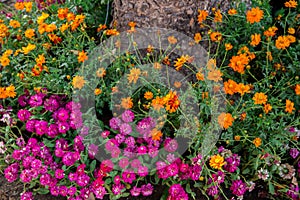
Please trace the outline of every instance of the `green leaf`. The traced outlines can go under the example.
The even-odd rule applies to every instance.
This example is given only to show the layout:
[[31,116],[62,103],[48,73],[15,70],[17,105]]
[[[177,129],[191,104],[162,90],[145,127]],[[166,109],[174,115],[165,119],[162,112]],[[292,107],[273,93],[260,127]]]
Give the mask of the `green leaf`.
[[39,188],[37,192],[40,194],[48,194],[49,192],[49,190],[45,188]]
[[269,192],[272,194],[275,194],[275,190],[273,185],[269,180],[268,184],[269,188]]
[[93,172],[96,167],[96,160],[93,160],[90,165],[90,171]]

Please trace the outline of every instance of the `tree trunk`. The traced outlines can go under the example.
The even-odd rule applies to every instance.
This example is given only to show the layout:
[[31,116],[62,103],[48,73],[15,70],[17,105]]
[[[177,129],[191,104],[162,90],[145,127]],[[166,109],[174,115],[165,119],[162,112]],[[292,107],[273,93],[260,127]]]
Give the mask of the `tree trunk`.
[[[190,36],[197,32],[199,28],[197,20],[198,13],[198,9],[204,9],[210,11],[213,7],[221,9],[221,11],[227,11],[230,7],[230,3],[234,1],[230,0],[222,0],[224,1],[216,0],[114,0],[113,13],[113,19],[117,22],[117,26],[118,30],[123,31],[129,29],[128,22],[132,21],[137,23],[137,27],[155,27],[166,28],[178,31],[186,34]],[[251,1],[249,0],[241,0],[248,3]]]

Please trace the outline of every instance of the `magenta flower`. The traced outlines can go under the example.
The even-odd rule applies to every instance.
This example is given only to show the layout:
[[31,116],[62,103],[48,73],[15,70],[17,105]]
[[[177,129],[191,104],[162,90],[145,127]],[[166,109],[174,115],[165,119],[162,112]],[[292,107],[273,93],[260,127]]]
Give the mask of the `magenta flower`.
[[125,183],[129,183],[131,184],[136,178],[135,172],[131,170],[127,170],[123,172],[122,175],[122,179]]
[[119,164],[120,168],[125,169],[129,164],[129,159],[127,158],[122,158],[119,162]]
[[40,106],[43,104],[43,96],[39,94],[34,94],[36,95],[31,96],[29,100],[29,104],[31,107],[35,107]]
[[127,135],[131,133],[132,131],[132,127],[127,123],[122,123],[119,128],[120,129],[120,133],[123,135]]
[[39,120],[32,119],[34,120],[28,120],[26,123],[26,130],[29,132],[34,132],[35,130],[35,123]]
[[94,195],[95,193],[96,198],[101,199],[103,199],[105,194],[107,194],[107,192],[105,188],[106,187],[100,186],[98,187],[97,188],[93,190]]
[[61,169],[57,169],[56,171],[55,169],[55,177],[58,179],[63,179],[65,175],[64,172],[65,171]]
[[168,152],[175,152],[177,150],[178,146],[178,144],[176,140],[175,139],[167,138],[166,139],[164,145],[164,149]]
[[98,150],[98,146],[94,144],[90,144],[88,148],[88,155],[90,159],[94,159],[96,154],[97,154]]
[[90,177],[86,174],[81,174],[83,175],[79,175],[76,181],[77,185],[81,187],[84,187],[88,185],[90,181]]
[[139,188],[135,186],[130,190],[131,195],[134,196],[139,196],[141,192],[141,188]]
[[58,126],[55,124],[50,124],[48,128],[48,130],[47,135],[52,138],[56,138],[54,137],[58,136],[59,132],[58,134]]
[[77,180],[78,176],[78,174],[76,173],[70,173],[68,176],[68,177],[71,182],[75,182]]
[[68,131],[70,127],[68,123],[66,122],[58,122],[57,126],[58,124],[58,132],[64,134]]
[[45,100],[44,102],[44,106],[45,110],[53,112],[57,110],[59,108],[59,104],[56,98],[56,97],[51,96],[51,97]]
[[175,163],[173,163],[169,165],[165,168],[167,172],[169,177],[176,176],[177,175],[179,170],[177,164]]
[[287,195],[293,199],[294,200],[299,200],[299,186],[293,185],[295,184],[290,184],[289,190],[287,191]]
[[47,133],[48,129],[48,122],[43,120],[38,120],[40,121],[36,121],[35,126],[34,124],[35,131],[37,135],[41,136]]
[[58,120],[62,122],[66,122],[68,120],[69,116],[69,114],[67,110],[63,108],[60,109],[55,113]]
[[75,186],[71,186],[68,190],[68,192],[67,192],[69,196],[74,196],[74,194],[75,194],[77,190]]
[[136,159],[135,159],[131,161],[131,167],[135,169],[138,169],[141,165],[141,164],[140,160]]
[[299,155],[299,150],[296,148],[291,148],[289,152],[290,156],[294,159]]
[[114,195],[118,195],[122,193],[122,190],[126,187],[122,184],[113,184],[112,189],[112,191]]
[[45,186],[49,186],[51,181],[51,175],[47,174],[44,174],[40,176],[40,181],[41,185]]
[[23,109],[22,109],[18,111],[17,115],[19,119],[19,120],[23,121],[27,121],[31,116],[31,115],[30,111]]
[[138,168],[138,172],[137,172],[140,177],[146,177],[147,176],[149,172],[148,173],[148,168],[145,166],[141,166]]
[[64,165],[68,166],[72,166],[76,161],[73,156],[73,152],[67,152],[63,157],[62,161]]
[[4,175],[8,182],[12,182],[16,180],[18,177],[19,168],[19,164],[18,163],[14,163],[10,165],[4,170]]
[[217,174],[212,174],[212,178],[215,183],[220,184],[224,182],[225,174],[224,172],[220,171],[218,171]]
[[102,138],[106,139],[109,135],[110,133],[110,131],[106,130],[101,133]]
[[139,146],[137,150],[138,154],[139,155],[143,155],[147,154],[148,151],[146,146],[140,146],[140,148]]
[[28,103],[29,97],[26,95],[22,95],[18,97],[18,102],[21,107],[25,107]]
[[241,180],[234,180],[232,183],[231,187],[230,188],[230,189],[234,195],[239,196],[243,196],[244,194],[247,190],[247,185]]
[[207,189],[207,194],[213,197],[218,194],[219,190],[218,192],[218,186],[213,185],[208,188]]
[[149,183],[145,185],[142,185],[141,187],[141,191],[143,196],[150,196],[153,192],[153,186]]
[[117,174],[114,178],[114,183],[116,184],[120,184],[121,180],[120,176],[118,175]]
[[21,194],[20,200],[33,200],[33,196],[32,192],[25,192]]
[[22,169],[20,176],[20,178],[23,183],[29,183],[32,179],[33,178],[32,175],[31,170],[27,169],[23,170]]
[[126,123],[134,122],[133,121],[135,117],[134,114],[131,110],[126,110],[122,113],[122,117],[121,115],[123,121]]
[[109,123],[110,127],[114,130],[119,130],[121,123],[122,123],[120,119],[115,117],[111,118],[113,119],[110,119]]
[[233,155],[225,159],[226,163],[224,166],[224,169],[227,171],[232,173],[236,171],[240,163],[240,158],[237,154],[233,154]]
[[42,163],[41,160],[37,159],[33,159],[31,163],[31,167],[34,169],[38,169],[42,167]]

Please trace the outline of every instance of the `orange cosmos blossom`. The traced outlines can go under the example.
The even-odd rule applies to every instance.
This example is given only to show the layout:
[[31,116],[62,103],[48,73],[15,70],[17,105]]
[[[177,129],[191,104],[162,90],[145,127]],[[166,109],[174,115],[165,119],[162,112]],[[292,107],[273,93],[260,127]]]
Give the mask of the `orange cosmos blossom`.
[[168,38],[168,42],[171,44],[176,44],[177,43],[177,39],[173,36],[169,36]]
[[144,98],[147,100],[151,100],[153,97],[153,93],[150,91],[148,91],[144,93]]
[[199,43],[200,42],[202,38],[200,33],[196,33],[194,36],[194,39],[196,43]]
[[235,9],[229,9],[228,12],[229,15],[233,15],[237,14],[237,10]]
[[242,96],[246,93],[250,93],[250,85],[244,85],[243,83],[239,83],[237,87],[237,92],[240,93],[241,97]]
[[247,21],[251,23],[252,24],[256,22],[258,22],[263,18],[263,14],[264,14],[262,10],[258,7],[254,8],[250,9],[252,10],[247,11],[246,17]]
[[17,28],[21,26],[19,22],[15,20],[10,20],[9,25],[14,28]]
[[162,108],[164,107],[164,98],[158,96],[157,95],[155,99],[152,99],[151,105],[154,109],[154,110],[158,111]]
[[224,82],[224,89],[226,94],[228,94],[232,95],[237,92],[237,90],[238,84],[234,81],[230,79],[228,81]]
[[163,135],[161,131],[156,129],[155,127],[151,132],[152,140],[159,141],[161,139],[162,135]]
[[222,15],[220,10],[218,8],[218,10],[214,12],[215,17],[214,18],[214,22],[222,22]]
[[225,50],[228,51],[232,49],[233,48],[232,44],[228,43],[226,43],[225,46]]
[[251,40],[250,45],[252,46],[256,46],[260,43],[261,39],[261,35],[260,34],[256,34],[256,33],[252,35],[251,36]]
[[79,89],[83,88],[84,85],[86,81],[85,81],[83,76],[75,76],[72,81],[72,84],[74,88],[78,88]]
[[14,98],[16,96],[15,87],[12,85],[9,86],[5,88],[6,96],[9,97]]
[[141,73],[141,70],[138,68],[132,68],[130,71],[130,72],[127,77],[127,78],[130,84],[131,82],[136,83]]
[[264,112],[267,114],[270,113],[268,112],[272,110],[272,106],[269,104],[265,104],[263,110],[264,108]]
[[222,40],[222,34],[219,32],[212,32],[210,35],[210,39],[214,42],[218,42]]
[[277,27],[273,26],[274,27],[269,27],[265,32],[264,30],[264,35],[268,37],[272,37],[275,36],[276,32],[278,29]]
[[294,105],[295,104],[291,101],[287,99],[286,100],[286,106],[285,111],[289,113],[290,113],[294,112],[292,111],[295,110]]
[[166,109],[169,113],[171,113],[176,112],[176,111],[178,108],[180,104],[180,101],[177,94],[176,95],[176,90],[175,92],[171,91],[163,98],[163,99]]
[[255,93],[254,97],[252,99],[254,100],[254,104],[265,104],[267,101],[267,95],[263,94],[265,93],[259,92],[261,93]]
[[262,142],[261,138],[258,137],[253,140],[253,144],[257,147],[259,147],[260,146]]
[[79,63],[82,62],[83,62],[88,59],[88,57],[84,51],[82,49],[81,53],[80,51],[77,58]]
[[228,129],[231,125],[232,127],[232,124],[234,120],[234,119],[230,113],[221,113],[218,117],[218,122],[220,126],[226,129]]
[[295,88],[295,91],[296,95],[300,95],[300,84],[297,84]]
[[67,16],[69,11],[68,8],[59,8],[57,12],[58,17],[60,20],[64,20]]
[[226,163],[223,157],[218,154],[213,156],[210,158],[209,164],[212,168],[216,169],[221,170],[223,165],[227,164]]
[[237,56],[232,56],[232,59],[231,57],[230,62],[228,66],[230,66],[233,70],[238,72],[242,74],[244,73],[244,69],[245,67],[249,62],[249,60],[247,56],[245,55],[247,54],[241,54]]
[[296,8],[298,4],[295,0],[292,0],[285,2],[284,6],[285,4],[285,7],[292,8]]
[[222,81],[222,77],[223,73],[219,70],[213,70],[209,72],[208,73],[207,79],[210,80],[211,80],[215,82]]
[[285,49],[290,46],[290,42],[287,36],[279,36],[275,42],[275,45],[277,49]]
[[184,64],[189,61],[190,57],[187,55],[183,55],[179,58],[177,58],[177,62],[176,60],[174,66],[177,71],[181,69]]
[[199,13],[198,18],[198,22],[199,24],[202,23],[205,19],[206,21],[207,15],[208,17],[208,12],[205,10],[198,10]]
[[121,100],[121,104],[122,108],[127,109],[131,109],[133,106],[133,102],[131,97],[126,97],[128,98],[122,98]]

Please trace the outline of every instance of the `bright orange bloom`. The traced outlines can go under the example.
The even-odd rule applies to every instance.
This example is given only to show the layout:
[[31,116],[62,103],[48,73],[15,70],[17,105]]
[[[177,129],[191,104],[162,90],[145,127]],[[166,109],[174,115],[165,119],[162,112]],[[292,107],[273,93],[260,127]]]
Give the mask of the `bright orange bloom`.
[[38,55],[37,59],[36,57],[36,62],[39,64],[44,64],[46,62],[45,59],[44,55],[40,54],[42,55]]
[[36,48],[36,45],[30,44],[29,43],[26,47],[22,47],[23,52],[25,55],[28,54],[28,53]]
[[233,56],[230,60],[229,66],[235,71],[236,71],[242,74],[244,73],[244,69],[245,67],[249,62],[249,60],[247,56],[245,55],[247,54],[241,54],[237,56]]
[[290,42],[288,38],[286,37],[288,36],[279,36],[275,42],[275,44],[276,48],[281,49],[285,49],[290,46]]
[[45,20],[49,17],[49,14],[42,12],[42,15],[37,18],[37,22],[39,25],[43,24]]
[[284,6],[285,4],[285,7],[292,8],[296,8],[298,4],[295,0],[290,0],[286,2],[285,2]]
[[225,46],[225,50],[228,51],[232,49],[233,47],[230,43],[226,43]]
[[101,94],[102,92],[103,91],[99,88],[96,88],[94,91],[94,93],[96,96]]
[[209,164],[212,168],[216,169],[221,170],[223,165],[227,164],[226,163],[223,157],[218,154],[217,155],[213,155],[210,159]]
[[222,34],[219,32],[212,32],[210,35],[210,39],[214,42],[216,42],[221,41],[222,37]]
[[208,17],[208,12],[205,10],[198,10],[199,13],[198,18],[198,22],[199,24],[202,23],[205,19],[206,21],[207,15]]
[[252,35],[251,36],[251,40],[250,45],[252,46],[256,46],[260,43],[261,39],[261,35],[260,34],[256,34],[256,33]]
[[267,59],[270,61],[274,60],[273,59],[272,54],[270,51],[267,51],[266,54]]
[[121,103],[122,108],[127,109],[131,109],[133,106],[132,98],[130,97],[126,97],[128,98],[122,98]]
[[57,12],[58,13],[58,17],[60,20],[64,20],[67,16],[69,11],[68,8],[59,8]]
[[233,15],[237,14],[237,10],[233,9],[229,9],[228,12],[229,15]]
[[267,95],[263,94],[265,93],[259,92],[261,93],[255,93],[254,97],[252,99],[254,100],[254,104],[265,104],[267,101]]
[[71,12],[70,11],[67,15],[67,21],[69,22],[75,20],[75,14]]
[[218,8],[218,10],[214,12],[215,17],[214,18],[214,22],[222,22],[222,15],[220,10]]
[[200,81],[204,81],[205,80],[204,75],[203,73],[199,72],[197,72],[196,75],[197,80]]
[[171,44],[176,44],[177,43],[177,39],[173,36],[169,36],[168,38],[168,42]]
[[156,128],[151,131],[152,140],[159,141],[161,138],[163,134],[162,133],[159,129],[158,131]]
[[200,42],[202,38],[200,33],[196,33],[194,37],[195,42],[198,43]]
[[25,37],[29,38],[30,39],[35,36],[34,29],[27,29],[25,32]]
[[156,98],[154,99],[152,99],[151,105],[154,109],[155,110],[159,111],[160,109],[164,107],[164,99],[160,97],[156,96]]
[[11,86],[6,87],[5,92],[6,92],[6,96],[9,97],[13,98],[16,96],[15,87],[13,85],[9,85]]
[[286,100],[286,106],[285,111],[289,113],[290,113],[294,112],[292,111],[295,110],[294,105],[295,104],[291,101],[287,99]]
[[3,99],[7,98],[7,95],[4,87],[0,87],[0,99]]
[[289,42],[292,43],[296,42],[296,37],[291,35],[287,35],[289,36],[286,36]]
[[148,91],[144,93],[144,98],[148,100],[151,100],[153,97],[153,93],[149,91]]
[[177,81],[174,82],[174,87],[179,88],[181,87],[181,82]]
[[32,6],[32,2],[24,2],[24,5],[26,9],[26,12],[31,12]]
[[265,104],[263,110],[264,108],[264,112],[267,114],[270,113],[268,112],[272,110],[272,106],[269,104]]
[[247,116],[246,112],[244,112],[240,115],[240,119],[241,121],[245,120],[246,116]]
[[263,14],[264,14],[262,10],[258,7],[254,8],[250,9],[252,10],[247,11],[246,16],[247,21],[251,23],[252,25],[255,22],[261,22],[259,21],[263,18]]
[[45,27],[45,31],[49,33],[55,31],[57,28],[58,27],[54,24],[50,24],[46,26]]
[[57,44],[63,41],[62,40],[59,36],[58,36],[55,34],[48,34],[49,39],[55,44]]
[[17,10],[23,10],[24,8],[24,3],[22,2],[18,2],[14,4],[14,6],[16,9]]
[[104,33],[109,36],[112,35],[112,36],[119,35],[119,32],[115,29],[107,29],[109,30],[105,30]]
[[295,33],[295,29],[293,28],[288,28],[288,33],[290,34],[294,34]]
[[211,71],[216,69],[216,59],[209,59],[207,63],[207,68],[210,72]]
[[101,67],[102,68],[98,68],[98,70],[96,72],[97,77],[102,78],[106,75],[106,70],[105,69]]
[[79,89],[83,88],[84,85],[86,81],[85,82],[84,77],[80,76],[79,77],[78,75],[74,77],[72,81],[72,84],[74,88],[78,88]]
[[238,84],[234,81],[230,79],[228,81],[224,82],[224,85],[225,93],[228,94],[232,95],[237,92],[237,88]]
[[211,80],[215,82],[222,81],[222,77],[223,73],[219,70],[213,70],[209,72],[208,73],[207,79],[210,80]]
[[164,100],[163,98],[165,104],[166,110],[170,113],[176,112],[176,111],[178,108],[180,104],[180,100],[178,99],[178,95],[176,94],[176,90],[175,92],[171,91],[164,97]]
[[14,20],[10,20],[10,21],[9,25],[14,28],[16,28],[20,27],[20,23],[18,21]]
[[262,142],[261,138],[258,137],[253,140],[253,144],[257,147],[259,147],[260,146]]
[[250,93],[250,86],[248,85],[244,85],[243,83],[239,83],[237,88],[237,92],[240,93],[241,97],[242,96],[246,93]]
[[65,31],[69,28],[69,24],[67,23],[64,24],[63,23],[59,29],[62,33],[63,32]]
[[226,129],[228,129],[231,125],[232,127],[232,124],[234,120],[234,119],[230,113],[221,113],[218,117],[218,122],[220,126]]
[[10,64],[10,60],[7,56],[3,56],[1,57],[0,58],[0,62],[3,67],[5,67],[9,65]]
[[191,58],[187,55],[183,55],[179,58],[177,58],[177,62],[176,60],[174,66],[177,71],[180,70],[185,63],[189,61],[188,60]]
[[138,68],[133,68],[129,71],[131,72],[127,75],[127,78],[130,84],[131,82],[136,83],[141,73],[141,70]]
[[13,52],[11,49],[6,50],[3,54],[3,56],[7,57],[11,55]]
[[81,53],[80,51],[77,58],[79,63],[82,62],[83,62],[88,59],[88,57],[84,51],[82,49]]
[[97,27],[97,32],[101,32],[99,31],[104,30],[108,27],[104,24],[100,24],[98,28]]
[[300,84],[297,84],[295,88],[295,91],[296,95],[300,95]]
[[274,27],[269,27],[268,30],[264,31],[264,35],[268,37],[272,37],[275,36],[276,32],[278,29],[277,27],[273,26]]

